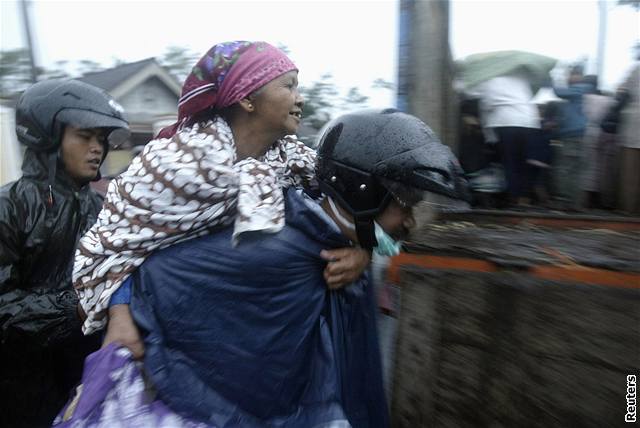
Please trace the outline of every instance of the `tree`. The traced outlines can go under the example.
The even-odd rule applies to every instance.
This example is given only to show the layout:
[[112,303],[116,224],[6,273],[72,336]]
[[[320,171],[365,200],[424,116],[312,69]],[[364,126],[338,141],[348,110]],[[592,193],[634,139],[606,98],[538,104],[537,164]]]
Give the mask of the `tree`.
[[26,49],[13,49],[15,50],[0,51],[0,96],[5,97],[9,97],[23,90],[31,84],[31,76],[30,72],[31,68],[28,52]]
[[394,90],[396,89],[395,85],[391,82],[387,81],[382,78],[378,78],[373,81],[373,82],[371,86],[373,89],[381,89]]
[[[5,97],[10,97],[24,90],[31,84],[30,61],[27,49],[16,49],[14,50],[0,51],[0,96]],[[75,63],[75,67],[69,61],[63,60],[59,60],[54,63],[52,67],[47,68],[39,67],[37,69],[38,80],[42,80],[56,78],[61,78],[76,77],[88,73],[100,71],[106,69],[103,65],[91,60],[82,60]],[[69,69],[75,70],[70,74]]]
[[338,91],[335,86],[332,80],[332,74],[326,73],[321,76],[319,81],[314,82],[310,87],[301,87],[300,92],[305,100],[305,106],[303,112],[303,120],[316,129],[320,129],[324,124],[330,120],[331,116],[330,110],[335,104],[335,99],[338,95]]
[[353,110],[365,107],[369,97],[361,94],[357,87],[351,87],[348,91],[346,95],[343,99],[342,105],[345,110]]
[[628,5],[636,9],[636,10],[640,10],[640,0],[618,0],[618,5]]
[[54,63],[54,67],[50,69],[42,69],[39,74],[39,80],[51,79],[56,78],[67,78],[72,76],[67,72],[69,65],[69,61],[63,60],[59,60]]
[[165,51],[158,59],[159,63],[171,73],[180,82],[184,82],[189,73],[200,57],[200,55],[192,51],[188,48],[176,46],[170,46]]
[[[303,112],[303,121],[310,126],[318,130],[328,122],[337,111],[342,110],[352,110],[364,108],[368,107],[369,96],[362,94],[360,87],[351,87],[342,96],[333,81],[331,73],[326,73],[321,76],[319,81],[314,82],[310,87],[301,87],[300,92],[303,96],[305,100],[305,106]],[[393,90],[396,85],[379,78],[372,83],[371,88],[378,89]]]
[[102,71],[106,68],[101,64],[92,60],[85,59],[78,61],[77,72],[81,75]]

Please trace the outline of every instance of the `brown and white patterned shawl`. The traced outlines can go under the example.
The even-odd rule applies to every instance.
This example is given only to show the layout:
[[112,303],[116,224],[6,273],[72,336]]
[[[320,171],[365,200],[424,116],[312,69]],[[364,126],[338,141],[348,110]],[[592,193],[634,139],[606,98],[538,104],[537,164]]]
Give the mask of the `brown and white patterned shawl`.
[[73,272],[74,285],[87,318],[82,328],[86,335],[106,325],[106,312],[111,296],[128,276],[154,251],[210,232],[213,228],[233,224],[233,239],[235,244],[241,234],[248,231],[278,232],[284,225],[284,201],[282,188],[290,186],[311,186],[314,180],[315,152],[291,136],[276,142],[260,160],[248,158],[236,163],[236,150],[231,130],[223,118],[219,118],[184,129],[168,139],[156,139],[147,144],[141,155],[133,160],[128,170],[110,183],[103,208],[96,223],[81,239],[76,251]]

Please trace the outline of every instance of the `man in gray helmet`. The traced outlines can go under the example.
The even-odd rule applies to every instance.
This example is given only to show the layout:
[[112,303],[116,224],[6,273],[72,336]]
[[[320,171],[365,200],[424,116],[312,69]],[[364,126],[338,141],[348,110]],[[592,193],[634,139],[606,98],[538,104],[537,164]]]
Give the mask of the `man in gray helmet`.
[[128,139],[128,124],[122,116],[123,110],[110,95],[100,89],[76,80],[56,79],[36,83],[23,93],[16,108],[16,131],[19,141],[26,146],[21,178],[0,188],[0,426],[15,427],[25,426],[32,427],[48,426],[80,377],[83,358],[99,346],[96,337],[85,337],[81,334],[78,301],[71,284],[71,266],[77,241],[96,219],[102,204],[101,198],[90,188],[89,183],[100,178],[99,169],[110,147]]
[[[69,423],[139,424],[143,420],[172,420],[173,426],[184,426],[172,415],[167,417],[164,405],[183,417],[215,426],[261,427],[266,426],[349,426],[354,428],[385,427],[389,425],[383,389],[375,321],[376,309],[367,272],[342,289],[328,290],[322,274],[327,262],[318,257],[321,249],[358,246],[387,255],[396,254],[402,239],[415,224],[412,209],[421,200],[436,204],[467,199],[466,185],[456,159],[424,123],[412,116],[393,110],[350,113],[331,122],[322,135],[318,151],[317,176],[324,194],[311,196],[298,188],[286,191],[286,225],[279,233],[256,233],[232,247],[231,227],[160,250],[147,259],[114,295],[119,304],[128,304],[145,343],[144,369],[163,403],[136,405],[142,398],[141,380],[127,377],[112,388],[121,393],[109,393],[100,379],[118,379],[118,373],[128,373],[133,360],[123,361],[122,349],[110,344],[87,360],[84,391],[72,401],[80,403]],[[122,422],[123,412],[117,411],[135,406],[137,411]]]

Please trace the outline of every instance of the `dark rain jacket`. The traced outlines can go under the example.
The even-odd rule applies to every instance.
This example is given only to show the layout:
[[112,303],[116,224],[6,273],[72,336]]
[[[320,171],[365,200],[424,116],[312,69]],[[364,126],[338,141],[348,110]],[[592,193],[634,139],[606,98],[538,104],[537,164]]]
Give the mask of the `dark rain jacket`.
[[331,421],[347,419],[353,428],[387,427],[389,423],[383,389],[376,326],[376,311],[372,287],[366,274],[342,290],[328,291],[322,274],[326,264],[319,256],[321,249],[345,247],[350,243],[293,189],[286,193],[286,226],[276,234],[260,233],[244,237],[236,248],[232,246],[231,227],[216,233],[184,242],[154,253],[133,275],[132,314],[142,332],[145,342],[145,370],[158,392],[158,397],[179,413],[221,427],[309,427],[324,426]]
[[69,391],[79,379],[84,356],[98,348],[98,337],[84,337],[81,332],[81,322],[77,314],[78,300],[71,283],[71,271],[76,244],[80,236],[94,223],[101,208],[102,199],[87,185],[79,189],[59,167],[52,190],[54,203],[50,208],[47,204],[48,186],[47,155],[26,149],[22,170],[23,177],[0,188],[0,426],[47,426],[68,397]]

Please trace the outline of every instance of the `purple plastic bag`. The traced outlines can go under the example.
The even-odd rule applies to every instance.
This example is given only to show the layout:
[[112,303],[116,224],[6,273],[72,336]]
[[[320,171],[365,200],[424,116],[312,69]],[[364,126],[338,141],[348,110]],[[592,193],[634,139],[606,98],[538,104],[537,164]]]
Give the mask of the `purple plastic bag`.
[[204,428],[211,426],[191,421],[172,412],[163,402],[156,398],[153,390],[148,387],[141,370],[141,363],[135,362],[127,349],[114,344],[108,346],[86,357],[81,386],[77,387],[75,395],[63,409],[54,421],[53,426],[62,428],[81,427],[137,427]]

